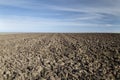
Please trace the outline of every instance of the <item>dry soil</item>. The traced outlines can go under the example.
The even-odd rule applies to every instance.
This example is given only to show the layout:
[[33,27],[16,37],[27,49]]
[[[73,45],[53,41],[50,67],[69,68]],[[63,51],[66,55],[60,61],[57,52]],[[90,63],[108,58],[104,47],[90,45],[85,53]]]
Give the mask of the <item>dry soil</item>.
[[76,34],[71,34],[73,33],[66,34],[60,33],[62,34],[55,34],[49,33],[51,34],[45,33],[37,33],[33,34],[31,33],[28,33],[24,34],[12,34],[0,35],[0,80],[120,80],[120,34],[86,34]]

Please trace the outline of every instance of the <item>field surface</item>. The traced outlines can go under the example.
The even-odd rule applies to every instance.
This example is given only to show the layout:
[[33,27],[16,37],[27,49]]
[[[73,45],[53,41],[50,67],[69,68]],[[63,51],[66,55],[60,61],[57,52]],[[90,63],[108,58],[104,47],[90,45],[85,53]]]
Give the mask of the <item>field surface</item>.
[[0,80],[120,80],[120,34],[92,34],[82,34],[84,33],[78,34],[77,33],[71,34],[73,33],[66,34],[60,33],[62,34],[55,34],[49,33],[51,34],[43,33],[28,33],[24,34],[23,33],[19,34],[10,34],[0,35]]

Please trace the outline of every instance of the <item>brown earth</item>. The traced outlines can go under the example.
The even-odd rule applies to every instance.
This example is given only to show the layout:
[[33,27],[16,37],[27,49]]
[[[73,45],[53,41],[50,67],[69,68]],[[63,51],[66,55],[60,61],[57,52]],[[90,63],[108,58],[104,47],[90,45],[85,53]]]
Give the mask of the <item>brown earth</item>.
[[27,33],[25,34],[18,34],[0,35],[0,80],[120,80],[120,34],[71,34],[73,33],[65,34],[46,34],[36,34],[38,33],[32,34]]

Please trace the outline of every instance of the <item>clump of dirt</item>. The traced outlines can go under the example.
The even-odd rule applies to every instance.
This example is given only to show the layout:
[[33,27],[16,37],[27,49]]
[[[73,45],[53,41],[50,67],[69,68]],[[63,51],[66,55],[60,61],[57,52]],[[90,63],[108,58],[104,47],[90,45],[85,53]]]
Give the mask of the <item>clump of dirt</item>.
[[0,35],[0,80],[120,80],[120,34],[71,34],[73,33],[65,34],[51,34],[36,34],[31,34],[28,33],[24,34],[18,34]]

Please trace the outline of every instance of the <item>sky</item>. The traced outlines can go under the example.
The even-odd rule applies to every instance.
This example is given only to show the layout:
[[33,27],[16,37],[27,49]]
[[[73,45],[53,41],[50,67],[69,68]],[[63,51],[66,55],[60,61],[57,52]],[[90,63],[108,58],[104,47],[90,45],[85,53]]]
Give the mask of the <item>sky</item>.
[[0,32],[115,32],[119,33],[120,31],[120,0],[0,0]]

